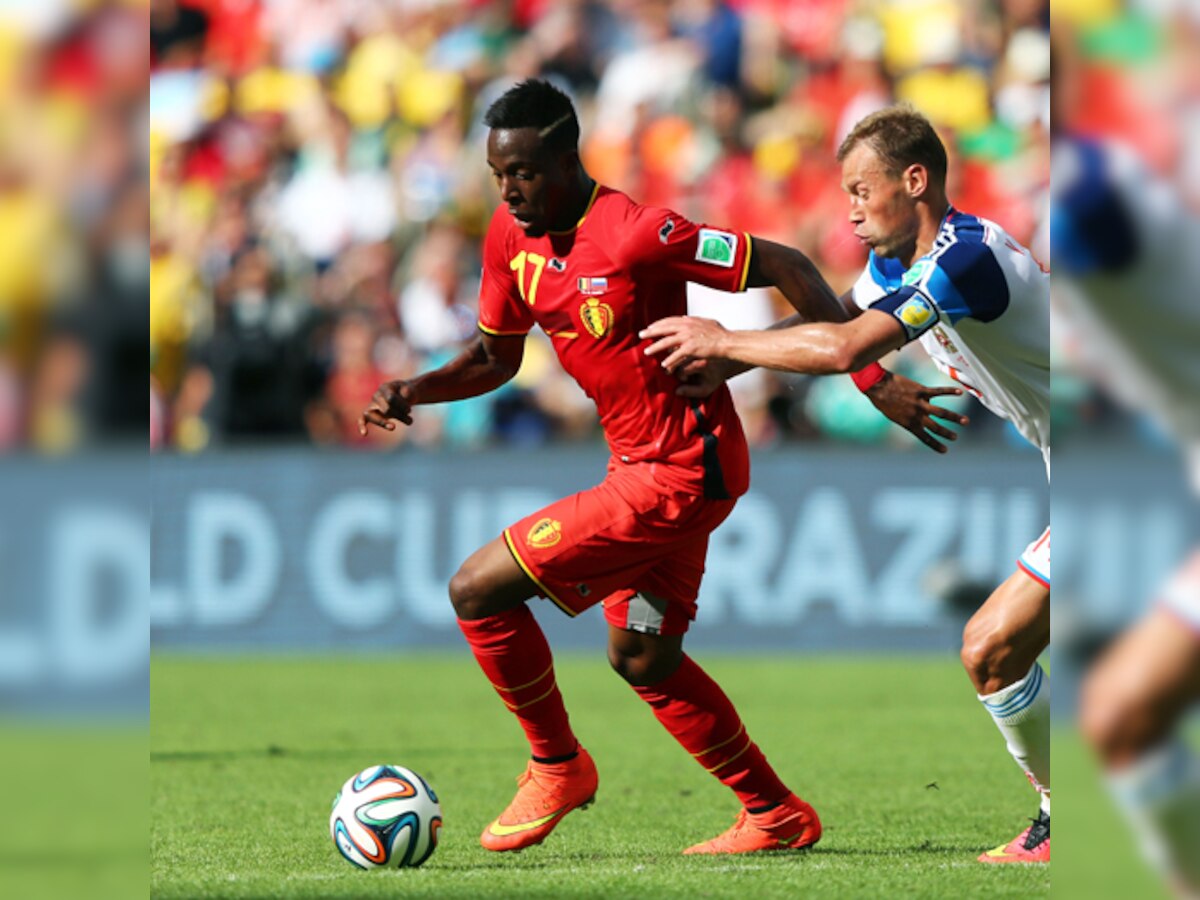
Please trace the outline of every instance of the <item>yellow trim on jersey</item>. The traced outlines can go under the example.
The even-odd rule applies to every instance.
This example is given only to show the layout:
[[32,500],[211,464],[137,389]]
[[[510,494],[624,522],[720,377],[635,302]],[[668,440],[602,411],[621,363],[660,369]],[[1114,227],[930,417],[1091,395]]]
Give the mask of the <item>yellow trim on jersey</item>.
[[739,283],[738,292],[745,291],[748,278],[749,268],[751,256],[753,249],[751,235],[747,232],[743,232],[746,240],[746,253],[742,272]]
[[571,617],[575,617],[578,613],[563,604],[534,574],[522,558],[517,550],[509,529],[505,529],[503,536],[508,547],[515,560],[524,572],[547,597],[566,614]]
[[595,182],[591,196],[583,214],[579,219],[574,226],[566,230],[556,231],[547,229],[547,234],[556,235],[562,235],[569,234],[579,228],[583,223],[590,211],[597,197],[600,186],[599,182]]
[[528,332],[524,331],[514,331],[514,332],[494,330],[486,326],[481,322],[477,322],[477,329],[484,333],[493,336],[526,336]]

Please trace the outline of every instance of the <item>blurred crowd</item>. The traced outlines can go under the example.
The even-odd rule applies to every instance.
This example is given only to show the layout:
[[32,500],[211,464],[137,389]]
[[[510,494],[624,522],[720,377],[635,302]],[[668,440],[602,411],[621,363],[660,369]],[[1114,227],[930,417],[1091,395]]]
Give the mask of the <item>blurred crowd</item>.
[[[1049,42],[1046,4],[1033,0],[803,0],[739,0],[568,0],[152,0],[150,138],[152,442],[188,452],[242,441],[287,440],[329,445],[418,443],[459,445],[594,438],[598,430],[590,406],[553,360],[548,343],[532,335],[521,375],[492,396],[419,413],[415,428],[359,437],[355,420],[380,380],[410,376],[448,358],[474,334],[481,234],[497,201],[484,163],[482,114],[506,88],[527,77],[551,78],[575,99],[583,127],[582,156],[591,175],[645,203],[667,205],[691,218],[743,229],[797,246],[813,257],[837,289],[848,288],[865,259],[849,228],[833,155],[840,138],[862,115],[895,100],[908,100],[933,118],[953,152],[951,195],[962,208],[996,219],[1024,242],[1035,237],[1048,184]],[[827,435],[878,441],[888,430],[843,378],[821,385],[763,374],[734,385],[751,438],[757,443]],[[764,293],[736,306],[738,325],[766,325],[784,311],[783,299]],[[718,314],[720,299],[697,296],[695,308]]]
[[[1200,27],[1200,6],[1192,0],[1055,0],[1056,66],[1066,86],[1055,104],[1055,125],[1060,131],[1093,140],[1138,160],[1149,177],[1170,184],[1186,210],[1200,216],[1200,58],[1195,53]],[[1060,445],[1076,436],[1089,440],[1130,440],[1144,447],[1165,448],[1171,444],[1163,430],[1148,417],[1117,408],[1111,394],[1098,386],[1108,380],[1089,357],[1077,324],[1064,311],[1073,279],[1058,271],[1052,279],[1052,349],[1055,445]],[[1048,245],[1049,224],[1045,222],[1035,238],[1035,247]],[[1189,226],[1181,221],[1178,234],[1187,234]]]
[[149,261],[146,245],[148,194],[145,142],[148,60],[145,50],[145,3],[98,4],[81,18],[68,0],[46,0],[36,3],[4,4],[0,11],[0,289],[0,452],[26,448],[50,454],[111,442],[144,444],[146,430],[145,379]]

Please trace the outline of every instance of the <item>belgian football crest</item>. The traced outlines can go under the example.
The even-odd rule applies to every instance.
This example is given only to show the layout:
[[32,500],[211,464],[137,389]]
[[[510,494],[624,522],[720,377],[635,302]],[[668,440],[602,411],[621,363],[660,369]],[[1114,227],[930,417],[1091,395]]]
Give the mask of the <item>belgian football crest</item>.
[[555,546],[562,538],[562,524],[558,521],[549,517],[541,519],[534,524],[527,535],[527,543],[534,548],[543,549]]
[[611,306],[594,298],[590,298],[580,307],[579,314],[583,327],[592,337],[598,339],[604,337],[611,329],[614,319],[614,314]]

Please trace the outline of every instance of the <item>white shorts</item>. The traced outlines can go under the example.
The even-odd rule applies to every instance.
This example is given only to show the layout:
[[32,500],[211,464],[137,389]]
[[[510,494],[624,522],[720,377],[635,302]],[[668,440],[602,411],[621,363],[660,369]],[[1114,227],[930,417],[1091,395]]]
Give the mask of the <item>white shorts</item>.
[[1200,635],[1200,551],[1192,555],[1170,578],[1160,594],[1158,602]]
[[1018,567],[1049,590],[1051,578],[1050,543],[1050,530],[1048,526],[1041,536],[1029,545],[1018,560]]

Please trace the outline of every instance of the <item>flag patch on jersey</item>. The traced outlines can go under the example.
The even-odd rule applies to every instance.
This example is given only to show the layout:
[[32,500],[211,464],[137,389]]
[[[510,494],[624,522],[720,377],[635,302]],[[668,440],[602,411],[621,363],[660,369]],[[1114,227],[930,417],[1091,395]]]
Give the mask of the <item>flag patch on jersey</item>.
[[695,260],[727,268],[732,268],[735,262],[738,237],[732,233],[705,228],[700,228]]
[[580,277],[578,280],[578,289],[580,293],[587,295],[600,295],[607,291],[608,283],[606,277]]

